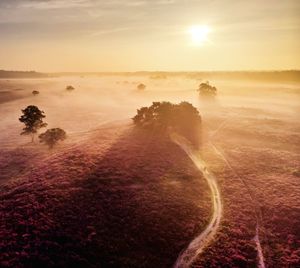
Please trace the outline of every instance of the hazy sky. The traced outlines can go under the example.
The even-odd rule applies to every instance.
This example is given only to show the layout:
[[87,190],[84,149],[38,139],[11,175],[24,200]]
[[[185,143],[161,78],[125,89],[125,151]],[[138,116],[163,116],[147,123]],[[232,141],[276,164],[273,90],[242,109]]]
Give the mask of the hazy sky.
[[[300,69],[300,0],[143,0],[0,0],[0,69],[34,70],[41,71],[125,71],[148,70],[168,70],[172,71],[189,70],[233,70]],[[196,25],[204,25],[209,30],[202,43],[194,44],[189,29]]]

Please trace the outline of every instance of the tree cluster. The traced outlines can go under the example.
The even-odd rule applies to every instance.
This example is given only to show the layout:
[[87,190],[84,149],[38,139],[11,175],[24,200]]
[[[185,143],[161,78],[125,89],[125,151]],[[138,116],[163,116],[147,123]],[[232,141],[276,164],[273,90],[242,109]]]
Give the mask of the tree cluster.
[[137,110],[137,114],[132,118],[135,125],[143,128],[155,130],[159,131],[160,133],[167,130],[173,130],[183,135],[187,138],[191,140],[192,142],[197,143],[197,137],[200,132],[201,124],[201,117],[197,109],[191,104],[187,102],[182,102],[178,104],[173,104],[169,102],[154,102],[151,106],[147,107],[143,107]]
[[217,88],[211,85],[210,85],[209,81],[205,82],[204,82],[200,84],[198,90],[200,95],[207,96],[215,96],[217,93]]

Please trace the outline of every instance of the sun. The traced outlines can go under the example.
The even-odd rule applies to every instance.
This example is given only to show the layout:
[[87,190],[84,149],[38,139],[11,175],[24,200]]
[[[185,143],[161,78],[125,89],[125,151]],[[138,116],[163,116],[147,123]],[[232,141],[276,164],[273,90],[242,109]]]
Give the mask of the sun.
[[194,25],[189,28],[188,32],[190,35],[192,39],[192,43],[195,45],[200,45],[204,43],[208,40],[208,35],[211,30],[207,25]]

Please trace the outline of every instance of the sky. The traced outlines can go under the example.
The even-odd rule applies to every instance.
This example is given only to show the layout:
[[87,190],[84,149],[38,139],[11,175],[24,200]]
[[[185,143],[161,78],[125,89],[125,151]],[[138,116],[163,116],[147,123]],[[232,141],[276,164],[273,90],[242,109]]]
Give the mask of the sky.
[[294,0],[167,0],[0,0],[0,69],[11,70],[33,70],[47,72],[72,71],[76,72],[101,71],[171,71],[234,70],[271,70],[300,69],[300,0]]

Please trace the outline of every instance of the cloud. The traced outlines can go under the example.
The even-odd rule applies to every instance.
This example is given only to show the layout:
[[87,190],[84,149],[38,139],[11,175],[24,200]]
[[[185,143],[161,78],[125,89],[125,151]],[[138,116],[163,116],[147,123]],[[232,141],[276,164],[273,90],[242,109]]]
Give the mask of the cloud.
[[71,8],[75,8],[90,7],[93,5],[92,1],[86,0],[37,0],[32,0],[30,1],[24,2],[19,4],[18,7],[21,8],[26,8],[45,9],[54,9]]
[[131,30],[131,28],[127,27],[123,27],[119,28],[115,28],[103,30],[97,31],[91,33],[90,36],[94,37],[104,35],[115,33]]
[[111,0],[107,1],[99,0],[0,0],[0,7],[8,9],[15,8],[23,8],[25,9],[30,8],[43,10],[52,9],[56,9],[79,8],[92,8],[97,7],[106,8],[113,7],[118,8],[126,6],[129,7],[135,7],[151,5],[168,5],[173,4],[177,1],[173,0]]
[[290,1],[271,6],[266,3],[260,5],[258,0],[254,0],[246,3],[233,0],[226,2],[219,0],[191,0],[187,1],[171,0],[0,0],[0,33],[4,39],[23,37],[29,38],[34,37],[38,39],[59,37],[63,36],[73,38],[85,38],[106,35],[110,37],[117,36],[125,39],[133,35],[146,38],[154,34],[160,35],[164,38],[171,33],[183,31],[187,26],[195,24],[210,24],[214,29],[219,30],[218,35],[233,35],[247,30],[258,34],[263,31],[281,31],[285,30],[289,31],[300,27],[298,13],[300,4]]

